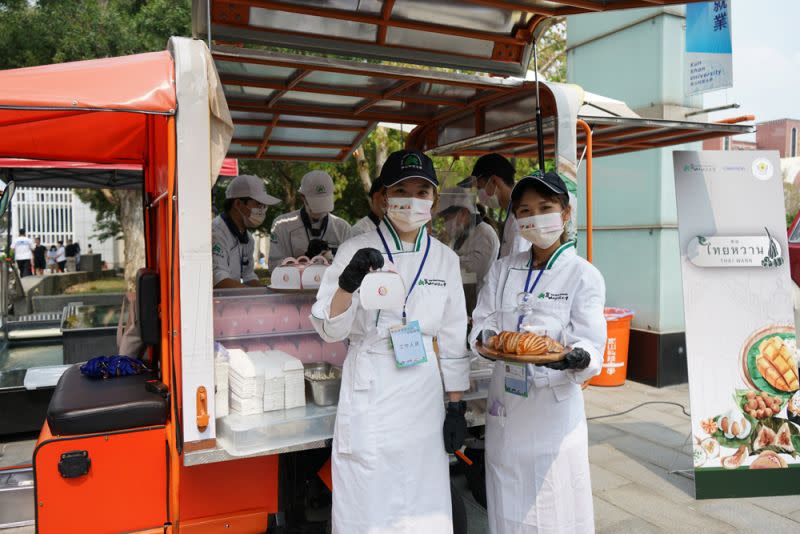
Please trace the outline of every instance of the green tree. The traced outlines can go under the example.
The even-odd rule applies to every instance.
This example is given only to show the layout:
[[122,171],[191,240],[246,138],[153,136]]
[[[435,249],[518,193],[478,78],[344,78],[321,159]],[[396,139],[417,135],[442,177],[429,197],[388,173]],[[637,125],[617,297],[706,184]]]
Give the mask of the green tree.
[[[2,0],[0,4],[0,69],[24,67],[45,64],[117,56],[164,49],[170,36],[176,35],[190,36],[190,0],[40,0],[34,3],[23,0]],[[90,205],[96,213],[96,237],[100,239],[123,238],[125,247],[125,276],[131,288],[138,268],[145,265],[141,191],[119,190],[82,190],[77,192],[79,197]]]

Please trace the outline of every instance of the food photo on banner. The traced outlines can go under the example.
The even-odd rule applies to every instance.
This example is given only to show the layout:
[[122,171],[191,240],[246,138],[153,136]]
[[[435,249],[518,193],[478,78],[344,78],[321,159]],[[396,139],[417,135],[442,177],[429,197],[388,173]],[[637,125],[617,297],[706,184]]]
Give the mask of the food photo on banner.
[[708,498],[800,494],[800,396],[798,380],[798,354],[795,331],[782,182],[778,153],[761,151],[675,151],[674,161],[685,314],[696,492],[697,498]]

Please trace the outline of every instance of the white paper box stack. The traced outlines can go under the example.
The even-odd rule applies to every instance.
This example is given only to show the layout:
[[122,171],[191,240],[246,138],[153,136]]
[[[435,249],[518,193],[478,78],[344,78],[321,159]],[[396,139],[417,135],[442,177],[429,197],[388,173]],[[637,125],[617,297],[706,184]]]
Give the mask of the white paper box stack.
[[229,371],[230,411],[243,415],[261,414],[264,410],[263,398],[264,394],[264,379],[267,363],[264,353],[256,351],[247,353],[239,349],[228,350],[230,366]]
[[[283,393],[283,406],[287,409],[303,406],[305,406],[305,393],[304,370],[302,362],[297,358],[285,352],[276,350],[271,350],[264,353],[268,360],[270,366],[274,369],[276,373],[280,372],[283,377],[284,384]],[[267,400],[267,387],[265,387],[265,411]]]
[[229,412],[229,361],[228,351],[221,345],[217,344],[216,352],[214,361],[215,365],[215,415],[217,418],[227,416]]

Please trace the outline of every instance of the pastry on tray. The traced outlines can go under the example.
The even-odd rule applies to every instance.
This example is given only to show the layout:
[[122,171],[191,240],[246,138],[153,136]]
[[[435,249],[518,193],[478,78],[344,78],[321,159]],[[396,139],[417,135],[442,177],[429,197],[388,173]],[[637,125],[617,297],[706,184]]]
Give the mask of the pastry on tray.
[[498,352],[507,354],[528,355],[542,355],[550,353],[558,353],[563,351],[564,347],[556,341],[548,337],[526,332],[516,332],[504,331],[488,339],[487,344],[489,348]]

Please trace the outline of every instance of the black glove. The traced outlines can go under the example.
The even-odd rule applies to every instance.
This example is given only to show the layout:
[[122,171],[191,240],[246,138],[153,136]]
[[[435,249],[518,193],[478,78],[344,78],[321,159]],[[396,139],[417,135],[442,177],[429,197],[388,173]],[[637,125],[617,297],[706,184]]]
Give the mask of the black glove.
[[305,254],[308,258],[312,258],[319,255],[323,252],[330,250],[330,248],[327,242],[321,239],[312,239],[309,243],[308,248]]
[[491,337],[497,336],[497,332],[493,330],[488,329],[484,329],[481,333],[479,337],[480,341],[485,347],[488,341]]
[[568,369],[581,370],[587,368],[590,362],[591,358],[588,352],[580,348],[575,348],[566,355],[565,359],[551,363],[545,364],[545,367],[556,370],[564,370]]
[[443,427],[444,441],[444,445],[446,452],[453,453],[462,447],[466,437],[467,429],[467,425],[465,417],[466,409],[466,402],[461,401],[457,402],[448,402],[446,411],[446,415]]
[[384,264],[384,260],[382,254],[377,250],[373,248],[362,248],[355,253],[350,262],[340,275],[339,280],[339,287],[343,290],[349,293],[355,292],[360,286],[365,276],[369,273],[371,269],[380,269]]

